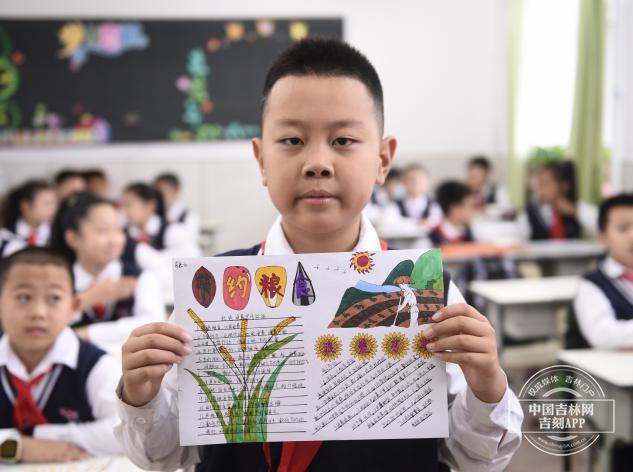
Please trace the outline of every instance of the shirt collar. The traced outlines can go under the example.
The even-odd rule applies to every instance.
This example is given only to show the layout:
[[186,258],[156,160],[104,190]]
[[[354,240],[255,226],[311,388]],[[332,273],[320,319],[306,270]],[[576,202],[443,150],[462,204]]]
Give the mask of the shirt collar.
[[122,272],[122,266],[119,260],[109,262],[100,273],[96,277],[87,271],[77,262],[73,265],[73,271],[75,279],[75,287],[76,291],[80,292],[90,287],[95,281],[109,279],[117,280],[121,278]]
[[607,257],[601,264],[601,268],[606,275],[612,279],[616,279],[623,275],[626,271],[630,270],[621,264],[611,257]]
[[447,238],[452,240],[460,238],[465,235],[467,229],[463,226],[457,226],[446,220],[443,220],[441,224],[441,229],[444,234]]
[[[266,255],[272,255],[295,254],[286,238],[281,224],[282,218],[280,214],[271,227],[266,238],[265,251]],[[366,251],[381,251],[381,245],[379,237],[373,225],[365,215],[361,213],[361,222],[358,242],[351,252]]]
[[[20,236],[25,239],[29,237],[31,233],[32,229],[24,219],[20,218],[16,223],[16,234]],[[50,225],[46,223],[41,223],[36,229],[37,238],[38,242],[44,242],[47,240],[50,233]]]
[[30,374],[28,374],[25,366],[11,347],[7,334],[0,338],[0,366],[6,366],[11,373],[22,380],[28,381],[40,374],[48,371],[54,364],[62,364],[67,366],[72,369],[76,369],[79,349],[79,341],[77,337],[69,327],[65,327],[57,337],[48,353]]
[[136,238],[143,233],[151,236],[155,236],[160,231],[161,221],[159,215],[152,215],[146,223],[142,230],[135,226],[130,226],[128,231],[132,238]]

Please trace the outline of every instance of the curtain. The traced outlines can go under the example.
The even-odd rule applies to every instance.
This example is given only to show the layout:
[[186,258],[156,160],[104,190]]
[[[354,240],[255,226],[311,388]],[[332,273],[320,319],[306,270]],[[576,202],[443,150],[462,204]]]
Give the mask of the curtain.
[[581,199],[590,202],[597,202],[600,198],[600,189],[602,181],[603,161],[602,123],[603,105],[603,92],[606,32],[607,24],[606,20],[607,10],[606,0],[580,0],[578,51],[572,128],[569,146],[569,151],[576,163],[577,168],[579,195]]

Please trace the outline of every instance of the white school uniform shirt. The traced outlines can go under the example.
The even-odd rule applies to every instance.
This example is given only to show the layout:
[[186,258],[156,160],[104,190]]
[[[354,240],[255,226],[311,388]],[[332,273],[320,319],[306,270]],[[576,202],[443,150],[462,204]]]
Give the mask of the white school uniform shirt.
[[[75,444],[91,455],[120,455],[122,450],[113,433],[113,429],[117,422],[116,399],[114,392],[121,373],[121,364],[109,355],[104,353],[99,359],[90,372],[86,381],[86,395],[95,419],[93,422],[39,425],[34,428],[33,437],[37,439],[63,441]],[[6,366],[9,371],[20,379],[27,382],[58,364],[67,366],[76,370],[79,351],[79,340],[70,328],[64,328],[45,357],[29,375],[25,366],[12,349],[7,334],[0,338],[0,367]],[[37,398],[46,385],[49,374],[53,375],[51,370],[31,391],[33,398]],[[14,429],[0,429],[0,442],[19,432]]]
[[[579,200],[576,204],[577,206],[577,219],[583,229],[595,236],[598,232],[598,208],[594,205]],[[531,230],[528,217],[526,212],[522,212],[518,219],[519,231],[524,240],[530,240]],[[548,227],[551,227],[554,215],[554,211],[551,205],[547,204],[542,204],[538,206],[539,215]]]
[[[581,278],[573,304],[577,321],[581,332],[590,345],[595,348],[610,349],[633,348],[633,320],[620,320],[616,318],[616,314],[604,292],[591,281]],[[600,268],[622,294],[633,304],[633,282],[620,278],[628,269],[609,256],[602,263]]]
[[[455,364],[446,364],[448,381],[449,419],[450,438],[440,439],[439,453],[440,459],[457,469],[471,472],[482,471],[503,471],[521,442],[522,409],[516,397],[508,387],[499,403],[489,404],[478,400],[467,385],[461,369]],[[133,407],[120,400],[122,383],[120,383],[117,392],[119,398],[118,407],[122,423],[115,428],[115,432],[130,459],[142,468],[157,470],[171,470],[181,467],[191,467],[201,460],[198,446],[180,446],[177,401],[177,367],[175,366],[166,374],[158,395],[143,407]],[[293,254],[292,250],[283,232],[279,216],[268,233],[265,250],[267,255]],[[367,218],[363,215],[359,240],[353,251],[381,251],[380,240],[375,230]],[[461,303],[465,300],[455,285],[451,282],[448,298],[448,304]]]
[[[170,223],[164,233],[164,249],[158,250],[145,243],[137,244],[135,252],[136,262],[142,269],[151,273],[159,280],[161,290],[167,294],[166,298],[173,299],[172,259],[176,258],[197,257],[201,256],[201,250],[195,241],[191,241],[183,224],[179,223]],[[134,239],[140,236],[143,232],[153,237],[160,231],[161,221],[157,215],[153,215],[147,222],[142,231],[133,225],[128,228],[129,235]]]
[[0,258],[4,258],[9,256],[15,252],[28,246],[25,240],[14,233],[5,228],[0,228],[0,244],[4,244]]
[[[36,246],[41,247],[46,246],[50,240],[51,227],[49,223],[41,223],[36,229]],[[31,233],[32,229],[30,225],[24,220],[20,218],[16,223],[15,233],[25,241],[26,241]]]
[[[173,205],[168,208],[167,213],[167,220],[171,223],[179,223],[185,226],[187,234],[191,239],[194,244],[197,243],[200,233],[200,220],[196,212],[186,208],[183,202],[179,198]],[[182,215],[186,210],[186,215],[183,222],[179,221]]]
[[[165,306],[162,293],[157,279],[150,273],[143,271],[137,279],[137,283],[134,294],[134,304],[131,316],[121,318],[117,320],[99,322],[88,325],[87,328],[90,341],[104,350],[111,352],[118,351],[123,342],[128,338],[132,330],[144,324],[159,321],[165,321]],[[80,292],[84,291],[96,282],[108,279],[119,280],[123,275],[123,269],[121,261],[117,260],[109,263],[104,268],[96,277],[89,273],[77,262],[73,266],[75,281],[75,291]],[[112,310],[116,302],[107,305],[106,310]],[[74,322],[82,317],[80,312]]]
[[[422,195],[414,198],[407,197],[403,202],[407,214],[410,218],[421,219],[419,216],[429,204],[430,198],[426,195]],[[440,223],[443,217],[442,211],[438,203],[431,200],[428,217],[424,219],[431,227],[433,227]]]
[[459,240],[467,234],[467,227],[462,225],[455,225],[447,220],[443,220],[439,225],[439,227],[446,238],[450,240]]

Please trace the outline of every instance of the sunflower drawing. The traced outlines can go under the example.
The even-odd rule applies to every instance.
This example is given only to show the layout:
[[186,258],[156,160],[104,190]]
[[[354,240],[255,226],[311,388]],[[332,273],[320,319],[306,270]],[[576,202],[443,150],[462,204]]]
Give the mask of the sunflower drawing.
[[376,253],[368,252],[355,252],[350,260],[350,267],[357,271],[358,273],[362,274],[366,274],[372,271],[374,264],[372,257]]
[[409,345],[409,340],[404,334],[397,332],[386,334],[382,343],[382,349],[385,355],[390,358],[395,360],[403,358],[407,353]]
[[375,355],[377,350],[377,342],[374,336],[367,334],[362,333],[357,335],[351,340],[350,345],[350,351],[353,356],[361,360],[368,360],[372,359]]
[[336,336],[327,334],[329,335],[323,335],[318,338],[315,343],[315,350],[318,357],[323,361],[328,362],[336,359],[342,354],[342,341]]
[[427,359],[431,358],[434,354],[427,349],[428,343],[432,341],[432,340],[424,336],[422,331],[415,336],[413,343],[413,352],[420,357]]

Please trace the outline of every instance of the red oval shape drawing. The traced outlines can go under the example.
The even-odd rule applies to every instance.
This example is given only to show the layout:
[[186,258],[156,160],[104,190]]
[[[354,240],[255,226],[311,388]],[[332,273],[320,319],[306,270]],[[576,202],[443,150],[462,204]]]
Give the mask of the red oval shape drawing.
[[201,266],[194,275],[192,282],[193,295],[200,305],[206,308],[212,303],[216,293],[216,282],[214,276],[205,267]]
[[252,281],[250,273],[246,267],[240,266],[230,266],[225,269],[223,279],[223,296],[225,304],[230,308],[237,310],[242,310],[247,306],[251,291]]

